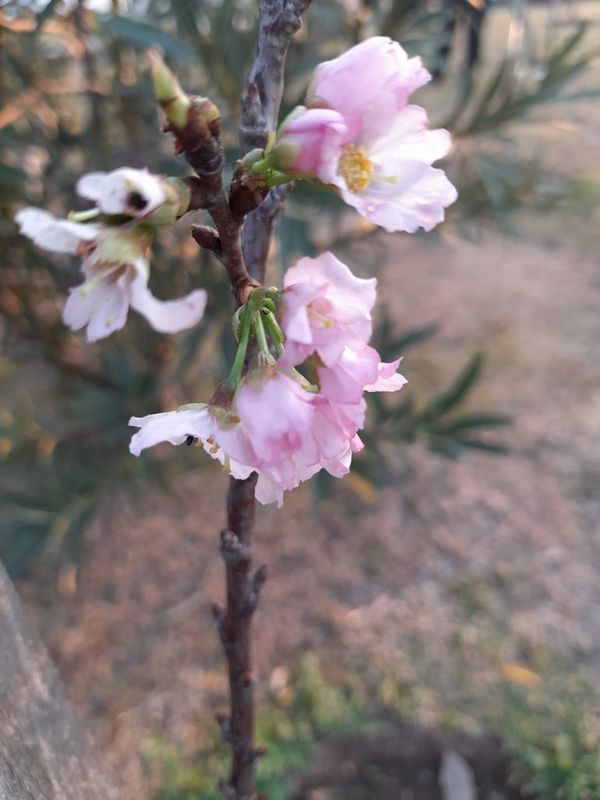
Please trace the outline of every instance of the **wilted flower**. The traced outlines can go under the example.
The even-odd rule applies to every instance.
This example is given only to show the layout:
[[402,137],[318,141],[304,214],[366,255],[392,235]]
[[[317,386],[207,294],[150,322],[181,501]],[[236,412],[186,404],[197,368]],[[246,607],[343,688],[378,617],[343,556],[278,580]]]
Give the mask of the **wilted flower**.
[[409,58],[400,45],[385,37],[372,37],[357,45],[336,59],[323,63],[317,68],[305,107],[297,108],[283,123],[268,159],[277,169],[319,179],[338,188],[344,200],[368,219],[390,231],[414,232],[420,227],[429,230],[443,220],[445,208],[456,199],[457,193],[443,171],[432,167],[432,163],[446,155],[452,145],[447,130],[429,130],[426,112],[420,107],[407,105],[408,95],[431,79],[419,58]]
[[15,216],[21,232],[39,246],[53,251],[83,256],[81,268],[86,280],[79,286],[71,289],[63,311],[63,321],[74,331],[87,326],[86,334],[89,341],[97,341],[124,327],[130,306],[144,316],[156,331],[167,333],[175,333],[193,326],[203,317],[207,299],[206,290],[198,289],[178,300],[160,301],[153,296],[148,287],[149,269],[148,252],[152,234],[151,230],[138,225],[114,227],[95,224],[86,224],[57,219],[50,213],[32,208],[25,208]]

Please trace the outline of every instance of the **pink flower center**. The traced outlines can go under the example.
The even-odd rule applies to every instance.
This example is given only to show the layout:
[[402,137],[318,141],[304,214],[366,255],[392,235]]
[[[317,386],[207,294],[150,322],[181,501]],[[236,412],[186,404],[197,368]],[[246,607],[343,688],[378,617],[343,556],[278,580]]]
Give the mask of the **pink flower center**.
[[367,187],[371,180],[373,171],[373,165],[365,149],[357,145],[349,144],[344,147],[341,154],[338,166],[338,172],[344,179],[349,190],[354,193],[361,192]]

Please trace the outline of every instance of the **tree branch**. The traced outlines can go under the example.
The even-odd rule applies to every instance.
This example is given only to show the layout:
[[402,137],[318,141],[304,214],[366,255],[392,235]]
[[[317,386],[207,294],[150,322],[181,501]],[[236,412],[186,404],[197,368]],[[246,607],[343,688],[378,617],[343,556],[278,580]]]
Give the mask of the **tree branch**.
[[[257,52],[241,102],[242,110],[242,121],[240,127],[240,144],[244,153],[256,147],[263,148],[267,145],[269,134],[276,130],[283,90],[285,61],[291,38],[301,28],[303,14],[310,4],[310,0],[258,0],[259,14]],[[283,186],[272,190],[263,204],[246,218],[242,234],[243,252],[249,275],[264,284],[268,251],[273,222],[282,209],[286,191]]]
[[[216,109],[210,104],[210,114],[206,114],[208,101],[196,98],[190,107],[185,124],[179,127],[169,122],[164,129],[174,135],[177,152],[182,152],[198,177],[187,179],[191,194],[189,210],[203,209],[209,212],[215,224],[217,234],[205,236],[202,229],[195,238],[201,246],[207,246],[225,267],[237,306],[245,303],[249,290],[260,284],[249,275],[244,262],[241,244],[241,228],[245,213],[259,205],[268,189],[257,187],[253,179],[246,182],[240,170],[236,171],[237,179],[232,185],[232,190],[228,199],[223,186],[224,157],[220,136],[220,119],[214,117]],[[168,108],[170,100],[162,101],[163,108]]]
[[266,578],[266,570],[262,569],[252,576],[252,542],[255,507],[255,489],[257,476],[254,472],[248,479],[240,480],[231,477],[227,501],[228,529],[221,533],[221,554],[225,563],[227,594],[227,604],[222,614],[218,615],[218,627],[228,666],[231,716],[225,721],[222,716],[220,720],[222,732],[231,746],[232,760],[229,782],[223,788],[224,797],[234,800],[252,800],[255,796],[255,760],[265,751],[256,747],[254,737],[254,700],[253,696],[254,680],[251,649],[251,619],[255,609],[260,588]]
[[[228,529],[221,536],[221,553],[225,563],[227,590],[227,607],[217,621],[228,665],[231,717],[220,720],[222,735],[231,743],[232,761],[229,782],[221,789],[226,800],[253,800],[255,796],[255,760],[266,753],[264,749],[256,746],[254,736],[254,681],[251,646],[251,620],[267,575],[265,565],[252,574],[252,538],[255,510],[255,489],[257,477],[256,472],[243,482],[231,477],[227,501]],[[276,128],[283,87],[284,63],[291,38],[301,25],[301,15],[311,0],[259,0],[259,16],[257,52],[242,99],[242,120],[240,128],[240,141],[243,153],[266,146],[269,133]],[[283,203],[291,185],[276,188],[252,208],[252,197],[242,209],[238,219],[242,222],[243,260],[250,277],[263,285],[273,223],[283,209]],[[232,197],[239,175],[236,171],[232,184]],[[204,237],[214,244],[214,238],[203,232]]]
[[[212,114],[202,116],[202,100],[189,108],[184,127],[166,126],[175,134],[178,150],[184,153],[198,179],[188,179],[192,193],[189,209],[204,208],[212,215],[215,226],[195,226],[191,232],[198,243],[212,252],[225,265],[237,305],[243,304],[251,287],[263,284],[273,223],[282,210],[290,185],[275,188],[270,192],[246,171],[242,162],[236,166],[228,199],[222,187],[223,159],[219,127]],[[225,563],[227,601],[225,607],[213,604],[213,612],[227,661],[230,691],[230,716],[220,715],[218,720],[223,738],[230,743],[232,756],[230,778],[222,788],[223,796],[229,800],[255,800],[255,761],[266,751],[256,746],[254,736],[254,681],[251,647],[251,623],[267,574],[264,566],[252,575],[252,535],[255,512],[255,488],[258,476],[254,473],[245,480],[230,479],[227,504],[228,527],[221,535],[221,554]],[[241,102],[242,114],[240,141],[243,153],[266,146],[270,132],[275,131],[282,96],[285,59],[291,38],[301,25],[301,16],[311,0],[258,0],[259,12],[257,52]],[[179,101],[167,95],[160,100],[165,111]]]

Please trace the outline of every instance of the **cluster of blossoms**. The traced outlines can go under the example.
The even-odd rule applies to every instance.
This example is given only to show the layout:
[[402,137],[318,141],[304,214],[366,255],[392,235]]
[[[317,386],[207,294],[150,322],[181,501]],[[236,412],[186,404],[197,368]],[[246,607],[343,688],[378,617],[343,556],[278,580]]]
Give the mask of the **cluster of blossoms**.
[[[365,422],[365,392],[397,391],[407,382],[397,371],[400,359],[386,364],[369,344],[372,333],[371,313],[376,301],[376,280],[358,278],[331,253],[303,259],[286,272],[283,289],[255,287],[233,317],[238,349],[230,374],[208,403],[193,403],[172,411],[129,420],[137,430],[129,447],[134,455],[161,442],[199,444],[236,479],[258,473],[256,496],[262,503],[282,502],[283,494],[323,469],[337,478],[348,473],[352,455],[364,447],[358,434]],[[450,137],[445,130],[428,131],[425,110],[406,104],[410,94],[431,79],[418,58],[409,58],[399,45],[384,37],[373,37],[317,69],[306,105],[293,111],[265,150],[252,154],[244,162],[254,179],[269,186],[299,178],[318,180],[333,187],[365,217],[389,230],[430,230],[443,219],[444,208],[456,199],[456,191],[443,172],[430,165],[449,151]],[[23,233],[48,250],[81,255],[85,282],[71,291],[62,318],[74,331],[86,326],[88,339],[93,341],[124,327],[129,305],[145,316],[157,331],[173,333],[193,326],[203,317],[207,293],[198,289],[180,300],[160,302],[148,291],[149,248],[156,227],[170,224],[189,209],[190,189],[184,181],[153,176],[146,171],[127,169],[87,175],[78,183],[79,194],[95,202],[95,208],[62,221],[38,209],[25,209],[16,216]]]
[[389,231],[415,232],[420,226],[428,232],[443,220],[445,208],[456,200],[457,192],[442,170],[433,168],[431,164],[447,155],[451,147],[450,135],[445,129],[429,130],[425,109],[407,103],[410,94],[430,81],[431,77],[418,57],[409,58],[400,45],[385,37],[371,37],[335,59],[317,66],[305,106],[297,107],[282,124],[275,142],[265,158],[255,165],[256,172],[273,167],[286,174],[315,179],[337,188],[343,199],[367,219]]
[[228,382],[216,392],[211,403],[188,406],[177,411],[130,419],[130,424],[141,428],[132,438],[131,451],[135,454],[164,440],[176,444],[199,442],[237,478],[247,478],[254,470],[259,474],[255,495],[262,503],[281,502],[284,494],[322,469],[339,478],[349,471],[352,453],[363,448],[357,431],[364,426],[365,408],[364,391],[398,391],[406,380],[396,372],[399,362],[382,363],[376,350],[367,345],[372,332],[371,312],[376,298],[376,279],[361,280],[329,252],[314,259],[306,258],[287,271],[283,291],[255,289],[241,314],[237,362],[243,362],[250,333],[254,333],[258,351],[249,370],[240,378],[236,364]]
[[94,208],[84,212],[71,214],[69,219],[58,219],[48,212],[33,208],[24,208],[15,216],[21,232],[45,249],[55,252],[81,256],[84,282],[71,290],[63,311],[63,322],[75,331],[86,327],[88,341],[99,340],[124,327],[130,306],[145,317],[156,331],[173,334],[194,326],[203,316],[207,300],[206,290],[199,289],[178,300],[163,302],[153,296],[148,287],[150,269],[149,252],[156,227],[170,225],[187,209],[191,192],[183,180],[160,178],[144,170],[121,168],[109,173],[96,172],[84,175],[77,184],[77,194],[96,203]]

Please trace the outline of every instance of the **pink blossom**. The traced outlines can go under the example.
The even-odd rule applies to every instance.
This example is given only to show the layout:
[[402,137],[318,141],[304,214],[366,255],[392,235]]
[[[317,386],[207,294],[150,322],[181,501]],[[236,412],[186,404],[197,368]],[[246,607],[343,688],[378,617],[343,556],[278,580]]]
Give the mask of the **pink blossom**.
[[450,134],[444,130],[429,130],[426,112],[420,107],[407,105],[408,96],[431,78],[418,58],[409,58],[400,45],[385,37],[373,37],[355,46],[339,57],[318,67],[310,90],[306,109],[300,108],[283,123],[272,152],[276,168],[311,175],[338,188],[344,200],[366,218],[390,231],[415,232],[419,227],[430,230],[443,220],[445,208],[456,200],[457,193],[443,171],[432,167],[432,163],[446,155],[451,147]]
[[124,327],[130,306],[145,317],[155,330],[165,333],[176,333],[197,324],[203,316],[207,300],[206,290],[196,290],[177,300],[161,301],[153,296],[148,287],[149,271],[148,251],[151,239],[151,232],[138,226],[111,227],[94,224],[84,224],[56,218],[47,212],[27,207],[15,215],[21,231],[38,245],[54,252],[62,252],[83,257],[81,268],[86,280],[71,290],[63,311],[63,322],[75,331],[85,327],[88,341],[97,341]]
[[337,163],[342,146],[350,141],[347,124],[338,112],[328,108],[306,108],[302,106],[295,109],[283,122],[275,145],[270,154],[270,162],[277,168],[300,175],[313,176],[317,175],[326,183],[332,183],[335,179]]
[[347,344],[368,341],[372,331],[371,311],[375,302],[376,279],[361,279],[354,276],[347,266],[337,259],[332,253],[326,252],[315,258],[303,258],[285,273],[282,319],[285,342],[284,352],[280,358],[280,364],[285,367],[294,366],[301,363],[315,351],[324,364],[330,366],[338,360]]
[[365,391],[373,392],[378,391],[399,391],[406,383],[406,379],[397,372],[401,359],[388,363],[381,362],[378,352],[373,348],[367,345],[355,347],[346,347],[340,359],[331,367],[319,367],[317,371],[319,379],[319,392],[330,401],[341,403],[355,403],[360,399]]
[[141,429],[131,437],[130,452],[138,457],[144,450],[162,442],[168,442],[174,445],[179,445],[186,442],[202,444],[209,455],[227,468],[229,473],[239,479],[247,478],[254,470],[255,466],[243,463],[242,459],[254,461],[256,457],[239,421],[233,414],[229,420],[221,413],[221,424],[208,404],[198,404],[191,408],[187,408],[140,417],[130,417],[129,425]]
[[375,381],[369,385],[365,385],[364,390],[369,392],[394,391],[400,390],[407,382],[406,378],[397,372],[400,363],[402,359],[399,358],[394,361],[389,363],[379,362],[377,370],[377,377]]
[[131,439],[130,450],[135,455],[161,442],[169,442],[174,445],[195,441],[203,445],[206,452],[221,463],[234,477],[245,478],[255,470],[258,474],[256,497],[262,503],[282,503],[284,492],[294,489],[321,469],[325,469],[335,477],[341,477],[349,471],[352,454],[363,446],[356,433],[364,423],[365,403],[362,399],[356,404],[337,404],[306,390],[293,378],[269,367],[263,370],[263,375],[252,374],[241,386],[229,410],[213,405],[195,404],[176,411],[131,418],[130,424],[140,429]]
[[301,376],[297,376],[298,380],[272,367],[251,370],[244,379],[236,394],[236,406],[241,422],[253,444],[255,450],[262,462],[272,464],[281,463],[287,455],[297,451],[301,446],[304,438],[312,426],[315,411],[314,406],[314,395],[300,385]]

